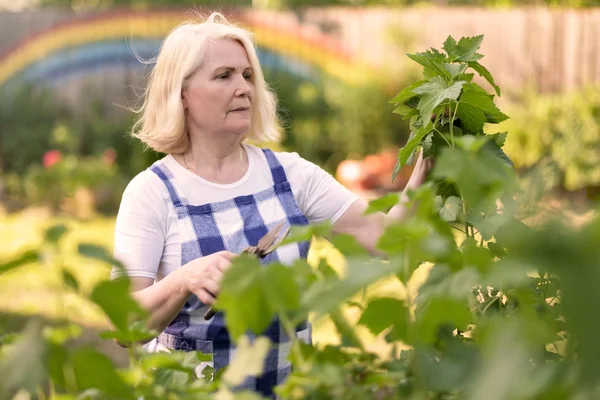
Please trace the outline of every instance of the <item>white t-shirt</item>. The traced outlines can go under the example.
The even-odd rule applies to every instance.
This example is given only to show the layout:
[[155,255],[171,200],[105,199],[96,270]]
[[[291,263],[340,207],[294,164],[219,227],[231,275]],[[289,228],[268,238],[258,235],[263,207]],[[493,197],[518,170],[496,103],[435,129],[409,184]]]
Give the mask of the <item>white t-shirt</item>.
[[[181,266],[181,250],[176,211],[165,185],[155,173],[148,169],[137,175],[128,185],[123,194],[116,221],[114,243],[114,257],[124,264],[129,276],[138,277],[146,277],[159,280]],[[311,223],[329,222],[334,223],[358,197],[338,182],[328,173],[313,163],[301,158],[297,153],[281,152],[274,153],[284,169],[295,199],[300,209]],[[253,194],[273,186],[273,179],[266,158],[260,148],[245,144],[244,147],[248,155],[249,167],[245,175],[235,183],[227,184],[219,184],[208,181],[185,169],[170,154],[162,160],[184,191],[183,195],[191,205],[202,205],[231,199],[238,196]],[[115,268],[112,276],[116,275]]]

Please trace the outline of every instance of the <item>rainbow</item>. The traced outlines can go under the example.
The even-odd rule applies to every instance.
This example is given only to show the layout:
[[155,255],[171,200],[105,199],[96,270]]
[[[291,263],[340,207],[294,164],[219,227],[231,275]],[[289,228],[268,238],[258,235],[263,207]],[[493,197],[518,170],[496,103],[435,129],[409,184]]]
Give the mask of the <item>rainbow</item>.
[[[33,81],[84,72],[118,63],[126,62],[133,65],[142,66],[136,57],[149,58],[158,51],[161,41],[169,31],[183,21],[190,18],[190,13],[183,11],[143,11],[122,11],[99,14],[66,22],[28,37],[0,55],[0,87],[15,81]],[[323,75],[338,79],[349,84],[363,84],[371,74],[370,67],[359,62],[348,53],[338,41],[318,31],[297,25],[277,21],[276,15],[266,18],[251,12],[226,13],[231,20],[253,32],[261,63],[283,66],[290,72],[308,78]]]

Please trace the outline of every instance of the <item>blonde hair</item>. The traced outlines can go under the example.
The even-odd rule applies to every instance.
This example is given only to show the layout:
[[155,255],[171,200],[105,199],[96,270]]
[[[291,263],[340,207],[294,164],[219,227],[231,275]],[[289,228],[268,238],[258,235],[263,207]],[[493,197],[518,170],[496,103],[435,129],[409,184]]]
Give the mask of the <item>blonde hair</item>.
[[187,21],[173,29],[164,40],[149,78],[145,93],[143,105],[136,111],[140,116],[132,129],[132,135],[157,152],[168,153],[183,153],[190,147],[190,141],[186,126],[185,115],[181,94],[186,81],[201,67],[205,54],[207,41],[218,39],[234,39],[242,44],[246,52],[253,71],[252,78],[255,92],[252,104],[252,120],[250,130],[244,137],[257,142],[278,141],[280,134],[280,127],[276,112],[277,104],[276,97],[266,84],[254,46],[253,35],[248,31],[229,23],[222,14],[215,12],[202,22]]

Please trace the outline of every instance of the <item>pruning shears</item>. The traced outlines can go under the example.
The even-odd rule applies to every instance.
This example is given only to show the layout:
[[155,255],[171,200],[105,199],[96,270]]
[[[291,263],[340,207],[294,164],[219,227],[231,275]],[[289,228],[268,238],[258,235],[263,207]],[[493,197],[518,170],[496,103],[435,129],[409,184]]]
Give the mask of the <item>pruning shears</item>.
[[[282,221],[270,231],[260,238],[256,246],[250,246],[244,249],[241,253],[242,254],[254,255],[259,258],[264,258],[278,248],[290,232],[290,226],[287,226],[284,230],[285,221]],[[210,307],[204,315],[204,319],[207,320],[211,319],[216,313],[213,307]]]

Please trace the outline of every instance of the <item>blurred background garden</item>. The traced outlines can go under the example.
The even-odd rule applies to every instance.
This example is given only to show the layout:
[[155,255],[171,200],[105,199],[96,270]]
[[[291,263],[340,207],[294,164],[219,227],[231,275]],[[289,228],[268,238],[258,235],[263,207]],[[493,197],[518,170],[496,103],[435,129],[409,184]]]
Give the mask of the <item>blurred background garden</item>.
[[[16,255],[41,246],[45,228],[59,222],[69,229],[56,270],[38,261],[0,276],[0,311],[5,315],[41,315],[73,319],[95,330],[107,324],[97,309],[72,295],[63,295],[64,265],[69,265],[69,279],[83,293],[108,276],[109,267],[77,256],[76,243],[89,242],[112,248],[112,231],[122,192],[130,179],[162,155],[147,150],[129,135],[145,79],[162,39],[176,24],[193,16],[189,8],[207,12],[218,9],[235,22],[252,30],[267,80],[278,96],[285,133],[282,141],[269,146],[295,152],[328,170],[347,186],[368,198],[402,189],[411,171],[403,171],[392,184],[391,177],[398,149],[408,140],[409,128],[388,102],[421,72],[405,54],[439,46],[448,35],[458,37],[484,34],[482,63],[491,71],[503,93],[495,102],[510,118],[498,128],[509,132],[505,150],[515,164],[524,191],[522,205],[531,220],[561,214],[575,226],[591,217],[600,189],[600,9],[598,0],[427,0],[251,0],[238,1],[166,0],[0,0],[0,244],[0,266]],[[321,242],[310,255],[314,263],[320,256],[337,257]],[[334,340],[326,323],[317,328],[316,341]],[[373,290],[395,292],[384,283]]]

